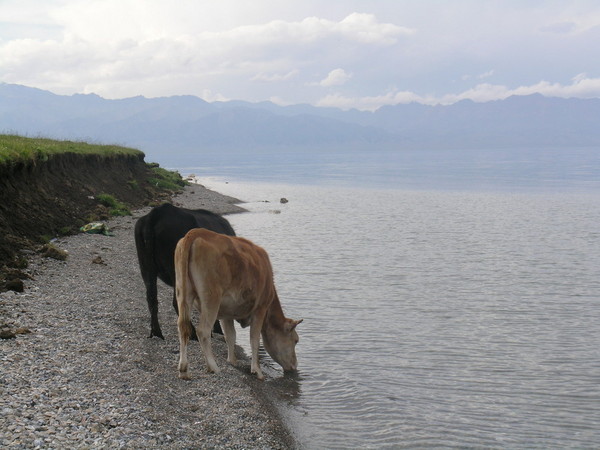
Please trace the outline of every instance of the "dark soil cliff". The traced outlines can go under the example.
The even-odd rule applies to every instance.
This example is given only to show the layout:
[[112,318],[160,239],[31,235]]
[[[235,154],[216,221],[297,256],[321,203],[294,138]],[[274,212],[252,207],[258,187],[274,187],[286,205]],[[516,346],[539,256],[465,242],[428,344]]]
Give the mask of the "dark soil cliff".
[[75,232],[85,223],[106,218],[111,212],[97,200],[100,194],[107,194],[133,208],[168,199],[173,192],[157,186],[156,174],[144,161],[144,154],[140,152],[134,154],[114,155],[66,153],[53,155],[47,159],[0,166],[0,291],[8,277],[6,268],[19,267],[22,258],[21,251],[30,250],[56,236]]

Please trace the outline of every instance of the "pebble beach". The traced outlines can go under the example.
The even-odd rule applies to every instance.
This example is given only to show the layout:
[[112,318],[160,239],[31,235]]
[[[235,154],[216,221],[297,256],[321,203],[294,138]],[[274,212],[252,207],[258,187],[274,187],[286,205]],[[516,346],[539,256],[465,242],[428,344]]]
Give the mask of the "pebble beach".
[[[55,240],[53,245],[69,253],[65,262],[30,253],[24,292],[0,292],[0,317],[3,330],[14,333],[14,338],[0,339],[0,449],[56,448],[176,448],[281,449],[298,447],[270,400],[265,384],[251,375],[249,360],[238,347],[240,362],[235,368],[226,362],[226,347],[222,336],[213,337],[213,349],[222,372],[217,375],[208,373],[198,345],[189,345],[191,381],[181,380],[176,376],[179,346],[171,288],[159,282],[159,319],[166,339],[148,338],[150,324],[143,283],[139,272],[133,234],[135,221],[151,209],[143,208],[129,216],[112,219],[106,223],[114,235],[80,234]],[[223,214],[243,211],[236,200],[196,185],[190,185],[173,200],[174,204],[190,208],[204,208]]]

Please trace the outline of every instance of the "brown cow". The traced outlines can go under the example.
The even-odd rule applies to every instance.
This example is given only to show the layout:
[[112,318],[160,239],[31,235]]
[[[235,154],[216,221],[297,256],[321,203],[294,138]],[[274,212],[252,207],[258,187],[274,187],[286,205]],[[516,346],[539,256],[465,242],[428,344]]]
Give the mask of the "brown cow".
[[264,379],[258,360],[258,350],[261,333],[265,349],[286,371],[297,369],[295,347],[299,339],[295,328],[302,320],[296,321],[285,317],[274,285],[272,268],[266,251],[244,238],[223,235],[204,229],[192,229],[178,242],[175,253],[176,293],[179,312],[178,324],[180,344],[179,378],[189,379],[187,354],[187,346],[191,332],[189,327],[192,307],[194,303],[200,312],[198,331],[199,341],[207,362],[208,370],[216,373],[220,372],[213,355],[210,341],[212,325],[218,317],[221,323],[228,349],[228,363],[237,364],[234,352],[236,334],[233,320],[239,321],[244,326],[250,325],[250,340],[252,353],[251,372],[257,374],[258,379]]

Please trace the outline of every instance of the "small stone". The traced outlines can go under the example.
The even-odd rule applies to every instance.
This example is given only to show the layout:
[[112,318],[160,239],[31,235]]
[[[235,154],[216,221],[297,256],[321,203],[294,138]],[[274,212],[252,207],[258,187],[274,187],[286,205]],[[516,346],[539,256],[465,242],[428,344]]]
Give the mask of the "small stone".
[[7,290],[13,291],[16,292],[23,292],[24,290],[24,284],[22,280],[18,279],[13,279],[13,280],[6,282],[5,286]]
[[92,263],[102,265],[106,265],[106,263],[105,263],[100,255],[99,255],[92,259]]
[[23,334],[30,334],[32,333],[31,330],[25,327],[19,327],[21,328],[17,328],[14,332],[16,335]]
[[15,332],[11,330],[0,330],[0,339],[14,339],[16,336]]

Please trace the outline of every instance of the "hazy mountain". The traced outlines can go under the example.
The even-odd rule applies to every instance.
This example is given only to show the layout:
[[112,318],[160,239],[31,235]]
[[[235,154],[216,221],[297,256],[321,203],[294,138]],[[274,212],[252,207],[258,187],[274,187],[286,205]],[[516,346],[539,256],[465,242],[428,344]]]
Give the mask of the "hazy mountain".
[[413,136],[425,142],[429,141],[442,143],[445,138],[450,146],[477,146],[482,145],[495,147],[502,146],[583,146],[600,144],[600,100],[548,98],[538,94],[526,96],[513,96],[505,100],[482,103],[477,103],[467,100],[448,106],[399,105],[380,108],[369,120],[360,122],[364,124],[377,123],[380,127],[396,134]]
[[251,149],[282,149],[288,147],[325,150],[332,147],[385,145],[397,148],[459,148],[537,146],[567,147],[600,145],[600,100],[562,99],[536,95],[511,97],[505,100],[482,103],[463,101],[447,106],[429,106],[418,104],[387,106],[372,112],[315,107],[308,105],[278,106],[270,102],[254,103],[239,101],[209,103],[193,96],[178,96],[159,98],[136,97],[116,100],[107,100],[93,94],[64,96],[33,88],[9,84],[0,84],[0,132],[128,145],[144,150],[151,159],[160,160],[162,155],[194,152],[206,149],[224,151]]

